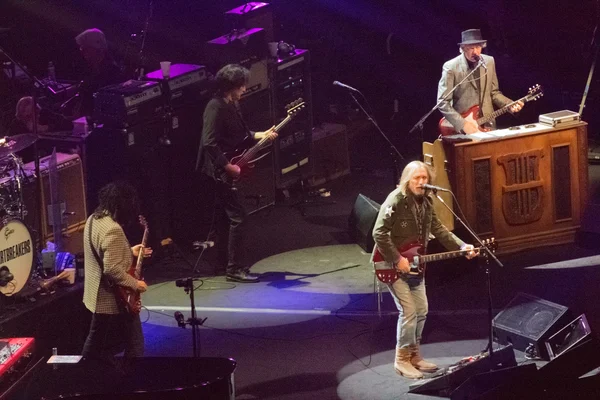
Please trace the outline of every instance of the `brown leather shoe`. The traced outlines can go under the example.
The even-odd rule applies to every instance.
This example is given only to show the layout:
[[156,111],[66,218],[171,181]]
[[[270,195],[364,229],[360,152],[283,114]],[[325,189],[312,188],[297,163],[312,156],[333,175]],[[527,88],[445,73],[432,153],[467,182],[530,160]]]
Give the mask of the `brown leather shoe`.
[[410,348],[406,347],[404,348],[396,347],[395,361],[394,366],[395,372],[409,379],[418,379],[423,378],[423,374],[414,367],[411,363],[411,359],[412,353]]
[[438,366],[434,364],[423,359],[420,353],[420,347],[418,342],[416,345],[412,345],[409,347],[411,351],[411,358],[410,360],[412,365],[417,369],[424,372],[435,372],[438,368]]

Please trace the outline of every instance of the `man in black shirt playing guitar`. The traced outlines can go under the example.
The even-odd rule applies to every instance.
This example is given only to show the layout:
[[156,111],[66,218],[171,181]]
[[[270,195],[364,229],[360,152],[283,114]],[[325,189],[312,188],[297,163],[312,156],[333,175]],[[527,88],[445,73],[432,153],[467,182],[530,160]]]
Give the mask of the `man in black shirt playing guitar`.
[[[239,111],[238,102],[246,89],[250,74],[247,69],[239,65],[230,64],[217,71],[216,80],[217,92],[207,105],[203,117],[203,130],[195,168],[216,181],[216,195],[215,204],[219,204],[225,215],[217,215],[217,245],[219,249],[219,261],[226,263],[226,279],[239,282],[258,282],[258,277],[249,273],[249,266],[244,264],[243,243],[246,214],[239,192],[230,183],[240,177],[240,166],[232,163],[227,155],[234,152],[250,138],[261,142],[273,140],[278,136],[274,127],[264,132],[250,132]],[[227,234],[227,222],[230,227]]]

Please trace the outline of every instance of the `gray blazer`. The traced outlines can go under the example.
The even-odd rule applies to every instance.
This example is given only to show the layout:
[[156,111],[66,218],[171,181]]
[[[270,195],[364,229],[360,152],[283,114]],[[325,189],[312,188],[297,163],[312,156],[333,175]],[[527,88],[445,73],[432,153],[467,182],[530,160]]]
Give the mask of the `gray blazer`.
[[102,279],[102,269],[96,260],[90,246],[89,234],[90,222],[94,215],[87,219],[84,231],[84,251],[85,261],[84,265],[85,275],[83,303],[92,312],[102,314],[119,314],[119,308],[116,302],[114,291],[108,288],[106,278],[118,285],[137,290],[137,280],[127,273],[133,262],[133,257],[130,245],[121,226],[109,216],[102,217],[93,221],[91,236],[91,241],[98,254],[103,261],[105,279]]
[[[480,101],[479,94],[475,80],[472,76],[459,87],[458,87],[450,98],[442,103],[439,109],[447,120],[451,123],[458,133],[464,128],[464,119],[460,114],[466,111],[474,105],[479,105]],[[482,54],[481,56],[487,67],[487,71],[482,67],[480,71],[481,78],[480,86],[482,91],[483,101],[482,107],[483,115],[490,115],[494,110],[494,106],[500,108],[513,101],[500,92],[496,73],[494,57]],[[442,75],[438,87],[438,101],[456,85],[470,72],[468,62],[463,54],[459,54],[458,56],[446,62],[443,66]],[[495,120],[492,125],[495,129]]]

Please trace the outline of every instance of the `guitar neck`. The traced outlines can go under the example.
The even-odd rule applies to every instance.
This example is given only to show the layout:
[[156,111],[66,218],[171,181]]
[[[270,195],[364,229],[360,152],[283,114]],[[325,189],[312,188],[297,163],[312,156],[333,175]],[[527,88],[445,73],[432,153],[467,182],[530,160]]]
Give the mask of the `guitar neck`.
[[[419,262],[424,263],[436,261],[439,261],[465,256],[472,250],[456,250],[458,251],[453,251],[428,255],[424,255],[419,257]],[[479,249],[473,249],[476,251]]]
[[[243,156],[236,164],[237,166],[242,167],[246,165],[249,161],[253,159],[258,152],[263,149],[265,145],[269,143],[269,137],[263,137],[259,142],[247,151]],[[275,132],[279,132],[285,125],[291,121],[292,118],[289,114],[285,119],[280,122],[274,129]]]
[[511,107],[520,101],[524,102],[525,104],[528,100],[528,96],[524,96],[524,97],[510,103],[488,115],[482,117],[476,120],[478,125],[482,125],[493,120],[509,111]]
[[136,273],[139,277],[141,274],[141,267],[143,262],[144,254],[144,248],[146,248],[149,234],[149,229],[145,228],[142,240],[142,248],[141,248],[137,258],[136,266],[135,271],[136,269]]

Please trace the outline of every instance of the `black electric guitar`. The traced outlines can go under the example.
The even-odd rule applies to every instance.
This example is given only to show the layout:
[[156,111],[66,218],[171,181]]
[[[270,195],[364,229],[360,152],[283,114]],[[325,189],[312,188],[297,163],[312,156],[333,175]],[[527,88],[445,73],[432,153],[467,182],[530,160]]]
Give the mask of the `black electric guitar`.
[[[257,158],[258,153],[269,145],[271,141],[268,136],[266,136],[258,141],[255,145],[249,148],[243,147],[230,152],[226,152],[225,155],[231,164],[239,167],[243,170],[248,164],[252,164]],[[289,123],[301,110],[305,108],[305,103],[300,97],[299,99],[287,105],[286,110],[287,115],[273,130],[279,133],[283,127]],[[216,172],[217,179],[233,187],[238,178],[232,178],[224,169]],[[244,143],[248,141],[245,139]]]

